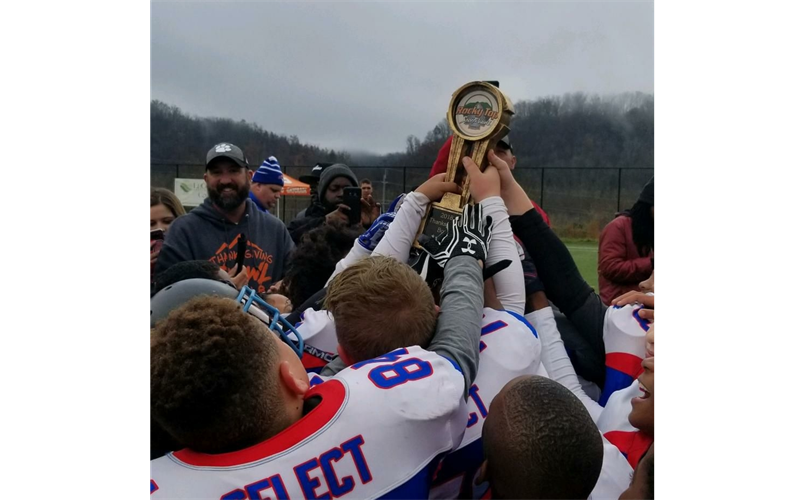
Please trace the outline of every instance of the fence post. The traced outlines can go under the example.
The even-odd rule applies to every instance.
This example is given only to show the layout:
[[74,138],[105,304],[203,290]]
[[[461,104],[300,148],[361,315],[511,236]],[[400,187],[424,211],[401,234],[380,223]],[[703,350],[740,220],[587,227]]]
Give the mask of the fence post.
[[405,166],[403,166],[403,180],[402,185],[403,189],[403,193],[407,193],[406,185],[407,175],[407,167]]
[[543,167],[541,172],[540,199],[540,204],[539,202],[540,207],[544,207],[544,203],[543,199],[544,195],[544,186],[545,168]]
[[[282,210],[282,216],[281,221],[282,219],[283,224],[287,224],[286,214],[287,202],[288,201],[286,196],[282,196],[281,198]],[[287,164],[285,167],[281,167],[281,170],[284,176],[285,174],[286,176],[288,167],[287,168]]]
[[619,213],[621,208],[620,206],[621,192],[621,183],[622,169],[620,166],[618,169],[618,181],[617,200],[617,204],[616,213]]

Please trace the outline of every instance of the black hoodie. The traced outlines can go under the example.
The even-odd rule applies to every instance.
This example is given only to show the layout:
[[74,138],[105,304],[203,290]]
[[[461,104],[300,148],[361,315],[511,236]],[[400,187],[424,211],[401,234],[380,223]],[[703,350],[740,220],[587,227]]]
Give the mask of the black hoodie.
[[176,219],[170,227],[156,264],[157,274],[178,262],[192,260],[209,260],[227,271],[236,265],[238,238],[241,233],[245,234],[247,243],[244,262],[249,276],[248,286],[261,293],[266,292],[269,286],[283,277],[294,245],[287,230],[281,221],[271,214],[260,211],[250,199],[245,200],[246,210],[240,222],[236,224],[231,222],[221,213],[213,207],[211,200],[207,198],[204,203],[187,214]]

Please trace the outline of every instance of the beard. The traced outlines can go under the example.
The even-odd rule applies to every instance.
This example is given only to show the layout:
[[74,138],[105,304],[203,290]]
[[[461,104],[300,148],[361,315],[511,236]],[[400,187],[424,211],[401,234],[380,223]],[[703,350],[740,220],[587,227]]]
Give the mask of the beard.
[[[249,185],[245,184],[241,186],[234,184],[228,184],[224,185],[220,184],[215,188],[208,187],[208,194],[213,204],[223,211],[227,212],[235,209],[241,205],[246,199],[249,193]],[[221,193],[225,188],[232,188],[234,192]]]
[[339,197],[335,198],[332,202],[328,199],[326,195],[321,201],[322,205],[327,209],[327,213],[331,212],[338,208],[339,204],[343,203],[343,198]]

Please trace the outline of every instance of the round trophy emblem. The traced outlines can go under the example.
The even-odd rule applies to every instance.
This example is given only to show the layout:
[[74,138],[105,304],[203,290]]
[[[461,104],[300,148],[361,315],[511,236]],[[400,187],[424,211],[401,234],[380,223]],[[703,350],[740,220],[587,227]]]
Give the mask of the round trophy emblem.
[[472,140],[481,139],[494,132],[501,117],[501,112],[498,97],[490,90],[484,86],[478,85],[467,88],[457,97],[453,111],[455,125],[459,132]]

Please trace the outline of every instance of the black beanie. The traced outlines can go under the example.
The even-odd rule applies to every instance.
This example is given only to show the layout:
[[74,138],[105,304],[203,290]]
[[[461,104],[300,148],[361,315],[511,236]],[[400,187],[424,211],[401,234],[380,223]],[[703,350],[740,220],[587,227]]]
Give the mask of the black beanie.
[[651,206],[654,206],[654,178],[652,177],[650,181],[644,186],[637,201],[646,203]]
[[344,177],[350,180],[353,187],[358,187],[358,182],[357,178],[347,165],[343,164],[335,164],[328,167],[321,172],[318,189],[319,199],[324,200],[325,198],[324,193],[332,181],[337,177]]

